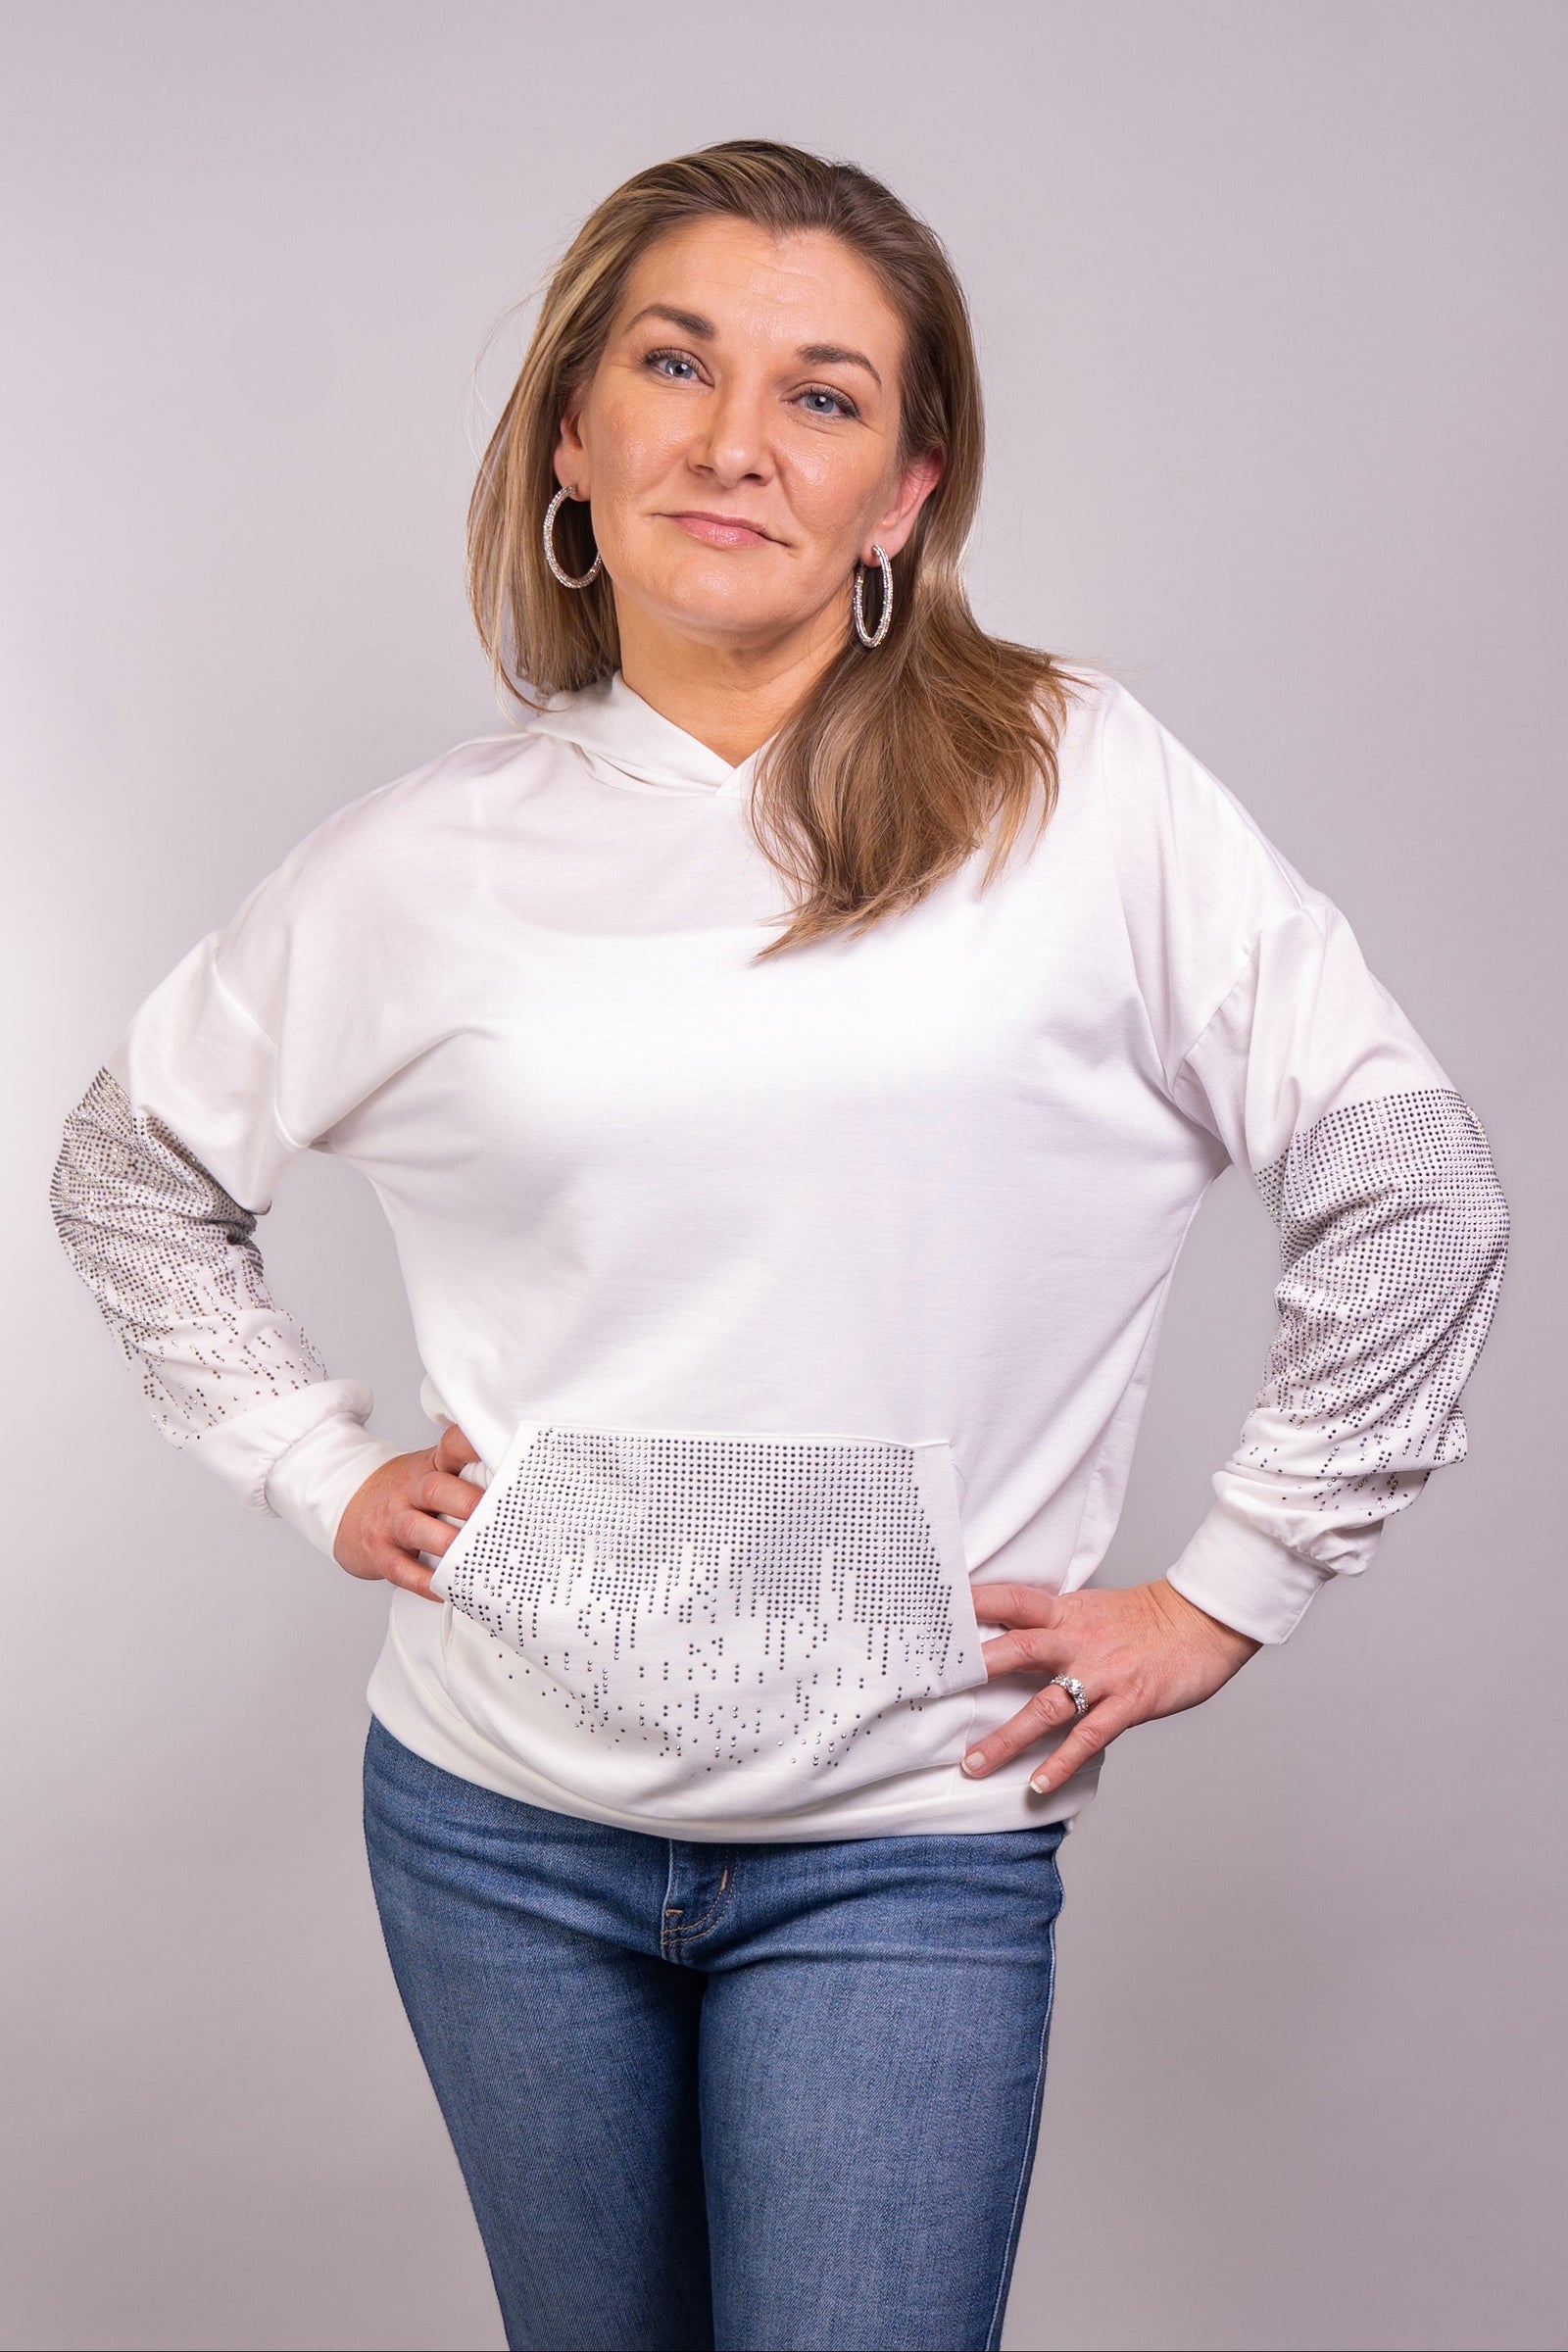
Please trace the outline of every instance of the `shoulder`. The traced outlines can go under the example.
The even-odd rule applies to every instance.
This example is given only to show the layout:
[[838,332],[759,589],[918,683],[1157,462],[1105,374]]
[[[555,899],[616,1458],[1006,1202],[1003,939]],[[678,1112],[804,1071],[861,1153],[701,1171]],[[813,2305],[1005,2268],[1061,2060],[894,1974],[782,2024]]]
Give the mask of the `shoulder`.
[[1324,898],[1282,852],[1245,800],[1127,686],[1107,673],[1097,673],[1097,689],[1086,732],[1086,787],[1099,797],[1124,897],[1136,908],[1203,921],[1241,943],[1272,915],[1293,912],[1321,915]]
[[523,821],[527,806],[559,778],[561,746],[525,727],[465,740],[332,808],[255,885],[234,915],[231,928],[261,919],[297,925],[351,919],[354,907],[375,906],[388,912],[444,882],[458,884]]
[[509,821],[545,781],[544,746],[524,730],[465,740],[330,810],[252,888],[215,938],[217,972],[233,993],[259,1011],[276,997],[286,968],[292,986],[335,984],[344,974],[369,985],[409,952],[435,908],[470,896],[475,873]]
[[411,864],[421,866],[447,845],[468,840],[489,821],[503,821],[507,808],[540,787],[543,742],[523,729],[467,739],[333,808],[288,852],[275,871],[293,887],[302,890],[352,881],[362,884],[380,874],[396,880]]

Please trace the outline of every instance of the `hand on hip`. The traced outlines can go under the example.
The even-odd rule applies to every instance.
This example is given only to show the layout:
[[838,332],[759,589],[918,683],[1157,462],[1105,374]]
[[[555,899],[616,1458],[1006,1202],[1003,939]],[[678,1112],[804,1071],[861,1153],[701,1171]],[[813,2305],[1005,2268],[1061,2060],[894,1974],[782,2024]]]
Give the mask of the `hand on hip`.
[[1015,1715],[979,1742],[963,1758],[963,1771],[980,1778],[1065,1724],[1074,1723],[1069,1735],[1030,1779],[1041,1792],[1055,1788],[1129,1727],[1198,1705],[1224,1685],[1261,1644],[1211,1617],[1161,1579],[1125,1590],[1090,1590],[1059,1595],[1018,1583],[975,1583],[972,1595],[978,1620],[999,1630],[983,1646],[989,1678],[1020,1671],[1058,1678],[1036,1690]]

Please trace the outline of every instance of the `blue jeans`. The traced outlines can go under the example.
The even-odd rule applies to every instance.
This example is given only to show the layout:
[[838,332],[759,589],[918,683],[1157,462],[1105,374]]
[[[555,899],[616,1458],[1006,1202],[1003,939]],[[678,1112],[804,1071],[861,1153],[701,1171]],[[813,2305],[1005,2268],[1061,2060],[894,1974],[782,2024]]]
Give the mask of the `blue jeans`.
[[372,1719],[365,1756],[365,1818],[370,1872],[395,1979],[463,2168],[514,2352],[896,2352],[997,2347],[1039,2124],[1054,1979],[1060,1825],[1002,1833],[726,1844],[665,1839],[546,1810],[488,1790],[422,1760]]

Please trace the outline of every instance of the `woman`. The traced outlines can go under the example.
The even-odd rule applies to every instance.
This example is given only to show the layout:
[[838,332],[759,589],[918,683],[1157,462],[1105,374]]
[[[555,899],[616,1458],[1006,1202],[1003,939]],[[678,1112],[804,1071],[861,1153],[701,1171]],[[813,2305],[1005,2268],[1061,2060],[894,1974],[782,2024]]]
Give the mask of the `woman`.
[[[986,635],[966,607],[959,563],[981,489],[981,395],[963,301],[940,243],[877,181],[785,146],[735,141],[638,174],[597,208],[558,269],[471,502],[471,593],[482,640],[523,714],[334,812],[154,990],[68,1122],[53,1197],[63,1241],[141,1373],[161,1427],[356,1576],[395,1587],[365,1760],[368,1856],[393,1970],[463,2164],[513,2346],[996,2346],[1035,2145],[1052,1999],[1058,1845],[1122,1730],[1202,1701],[1373,1551],[1383,1524],[1467,1445],[1456,1397],[1483,1342],[1504,1266],[1508,1219],[1480,1122],[1363,961],[1343,914],[1288,863],[1227,791],[1113,678]],[[1258,1398],[1180,1558],[1130,1592],[1087,1589],[1114,1529],[1170,1273],[1206,1187],[1230,1160],[1249,1168],[1283,1238],[1278,1331]],[[290,1158],[307,1147],[349,1157],[372,1182],[396,1233],[439,1441],[402,1454],[368,1432],[369,1392],[327,1371],[266,1286],[253,1231]]]

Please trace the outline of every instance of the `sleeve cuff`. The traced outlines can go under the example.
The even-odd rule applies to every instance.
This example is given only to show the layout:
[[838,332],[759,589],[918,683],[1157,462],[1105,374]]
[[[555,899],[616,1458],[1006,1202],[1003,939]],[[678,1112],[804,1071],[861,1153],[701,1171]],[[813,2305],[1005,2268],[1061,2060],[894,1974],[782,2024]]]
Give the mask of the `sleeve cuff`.
[[361,1382],[340,1379],[309,1382],[246,1412],[220,1419],[194,1440],[197,1456],[236,1492],[245,1507],[282,1518],[330,1558],[342,1508],[369,1472],[400,1450],[364,1429],[374,1400],[370,1389]]
[[339,1413],[317,1424],[273,1462],[266,1478],[265,1494],[268,1507],[329,1558],[335,1557],[334,1544],[343,1510],[365,1480],[379,1466],[402,1450],[367,1430],[358,1416]]
[[1299,1622],[1313,1598],[1335,1572],[1304,1559],[1217,1501],[1209,1510],[1165,1577],[1175,1590],[1207,1614],[1263,1643],[1284,1642]]

